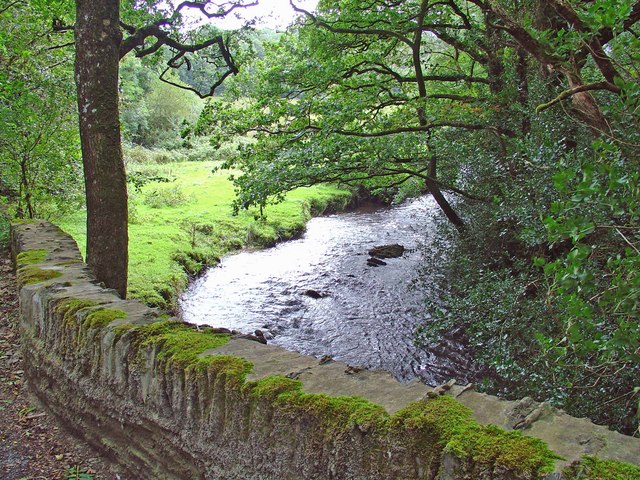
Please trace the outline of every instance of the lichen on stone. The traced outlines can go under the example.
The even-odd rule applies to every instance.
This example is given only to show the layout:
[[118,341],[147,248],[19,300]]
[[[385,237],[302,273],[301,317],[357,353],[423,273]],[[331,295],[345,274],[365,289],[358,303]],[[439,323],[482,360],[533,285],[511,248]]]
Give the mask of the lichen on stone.
[[625,463],[609,460],[604,460],[594,457],[586,456],[579,462],[571,465],[563,471],[563,476],[568,480],[636,480],[640,479],[640,467]]

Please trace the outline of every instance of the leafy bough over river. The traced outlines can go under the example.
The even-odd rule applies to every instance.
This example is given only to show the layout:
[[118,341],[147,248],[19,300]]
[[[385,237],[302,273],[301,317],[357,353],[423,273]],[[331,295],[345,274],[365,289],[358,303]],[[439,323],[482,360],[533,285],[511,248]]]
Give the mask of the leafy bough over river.
[[[222,327],[248,334],[260,329],[270,344],[317,357],[328,356],[353,366],[386,370],[400,380],[420,379],[433,385],[453,378],[467,380],[469,362],[462,345],[449,338],[427,348],[415,346],[416,329],[427,320],[425,298],[436,293],[429,288],[430,282],[420,270],[422,255],[445,255],[434,247],[434,218],[439,212],[433,198],[426,196],[389,208],[367,209],[314,218],[308,222],[306,232],[302,237],[265,250],[241,252],[224,258],[219,266],[212,268],[191,284],[180,300],[182,319],[189,323]],[[370,266],[368,252],[373,246],[399,244],[405,247],[404,254],[397,258],[384,258],[386,265]]]

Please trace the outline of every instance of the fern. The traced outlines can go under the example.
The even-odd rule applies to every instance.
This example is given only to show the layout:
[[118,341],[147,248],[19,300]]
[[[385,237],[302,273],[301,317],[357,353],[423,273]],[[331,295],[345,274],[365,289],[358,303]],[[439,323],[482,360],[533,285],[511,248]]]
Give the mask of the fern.
[[76,466],[70,468],[67,475],[67,480],[94,480],[95,478],[93,474],[88,473],[88,470],[80,467],[76,465]]

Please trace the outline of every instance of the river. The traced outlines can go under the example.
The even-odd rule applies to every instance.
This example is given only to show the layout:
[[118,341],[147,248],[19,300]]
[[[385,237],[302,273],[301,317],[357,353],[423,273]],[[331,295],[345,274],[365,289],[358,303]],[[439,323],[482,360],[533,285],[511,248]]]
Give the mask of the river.
[[[426,319],[425,297],[431,294],[428,278],[417,276],[423,255],[444,255],[433,247],[434,221],[439,209],[431,197],[421,197],[393,207],[362,210],[314,218],[308,222],[306,233],[300,238],[261,251],[245,251],[225,257],[219,266],[212,268],[192,283],[179,300],[182,317],[186,322],[227,328],[245,333],[261,330],[270,343],[295,351],[319,357],[328,356],[355,366],[389,371],[400,380],[420,379],[431,384],[441,383],[453,377],[461,378],[460,372],[466,365],[462,346],[449,339],[431,349],[417,348],[414,343],[416,327]],[[368,252],[372,247],[385,244],[401,244],[407,249],[402,257],[385,259],[386,265],[374,267],[367,264]]]

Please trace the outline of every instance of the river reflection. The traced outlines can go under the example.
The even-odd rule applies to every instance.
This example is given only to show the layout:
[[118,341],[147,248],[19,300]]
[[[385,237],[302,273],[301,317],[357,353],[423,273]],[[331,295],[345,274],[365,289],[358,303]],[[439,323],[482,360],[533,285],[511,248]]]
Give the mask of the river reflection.
[[[223,262],[192,283],[179,301],[183,319],[188,322],[232,329],[247,333],[262,330],[270,343],[295,351],[319,357],[326,355],[355,366],[387,370],[402,381],[418,377],[432,384],[451,378],[452,370],[446,355],[442,357],[414,347],[415,327],[425,320],[424,299],[430,293],[423,282],[416,288],[418,267],[422,254],[439,255],[431,247],[437,206],[430,197],[422,197],[395,207],[366,212],[352,212],[311,219],[303,237],[262,251],[244,252],[226,257]],[[408,249],[401,258],[384,259],[387,265],[377,267],[367,266],[368,252],[374,245],[399,243]],[[321,294],[321,299],[307,296],[314,292]],[[443,350],[458,350],[454,344]]]

